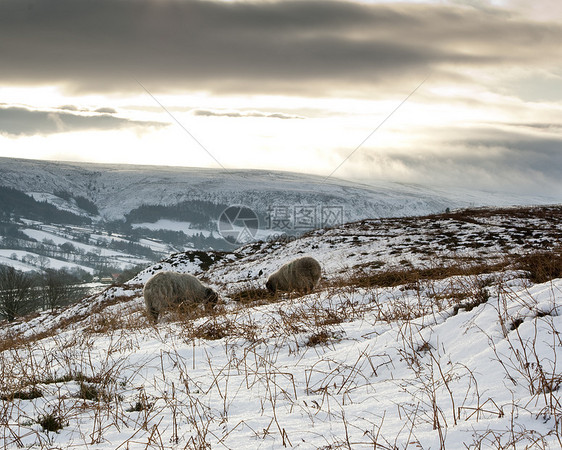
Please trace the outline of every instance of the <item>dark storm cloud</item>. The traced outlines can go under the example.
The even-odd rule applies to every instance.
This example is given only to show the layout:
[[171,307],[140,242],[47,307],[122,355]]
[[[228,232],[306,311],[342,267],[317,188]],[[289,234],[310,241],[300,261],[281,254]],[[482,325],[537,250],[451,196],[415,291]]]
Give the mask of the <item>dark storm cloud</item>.
[[134,76],[154,92],[171,91],[182,92],[200,89],[224,91],[325,93],[329,90],[353,91],[382,82],[421,77],[429,71],[440,71],[447,64],[500,67],[504,64],[524,64],[544,58],[548,61],[559,55],[559,43],[562,39],[561,26],[527,22],[523,19],[471,8],[405,4],[389,5],[356,4],[346,1],[304,0],[262,2],[258,3],[162,0],[1,0],[0,12],[0,59],[2,63],[0,82],[18,84],[59,84],[71,89],[103,92],[139,89]]
[[32,110],[21,107],[0,107],[0,134],[15,136],[36,135],[46,135],[66,132],[92,130],[100,131],[136,127],[160,127],[166,125],[161,123],[153,122],[134,121],[117,117],[110,114],[94,114],[84,115],[73,113],[71,109],[50,111]]

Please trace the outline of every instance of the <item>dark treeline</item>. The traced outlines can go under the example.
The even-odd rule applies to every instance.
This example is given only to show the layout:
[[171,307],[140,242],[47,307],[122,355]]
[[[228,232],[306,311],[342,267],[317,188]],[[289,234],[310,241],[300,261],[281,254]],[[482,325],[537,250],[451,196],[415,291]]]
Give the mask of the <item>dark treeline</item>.
[[93,215],[99,215],[99,211],[97,207],[93,202],[88,199],[84,197],[79,196],[75,196],[74,198],[76,203],[78,207],[87,212]]
[[91,224],[91,219],[74,214],[70,212],[58,209],[53,205],[46,202],[39,202],[26,194],[16,189],[8,187],[0,186],[0,219],[6,220],[14,216],[25,217],[32,220],[41,221],[47,223],[54,223],[76,225]]
[[208,201],[200,200],[191,200],[172,205],[165,206],[159,205],[143,205],[129,212],[126,216],[127,223],[141,223],[146,222],[153,223],[161,219],[189,222],[198,228],[209,229],[210,224],[218,219],[219,215],[226,209],[227,205],[216,204]]
[[229,251],[235,247],[221,237],[217,237],[212,233],[208,236],[206,236],[201,232],[189,236],[182,231],[164,230],[151,230],[144,228],[139,228],[134,231],[141,232],[143,236],[171,244],[177,247],[190,247],[200,250],[206,250]]
[[5,239],[12,240],[18,240],[16,239],[25,240],[31,239],[21,231],[19,225],[14,223],[4,222],[0,222],[0,237],[4,237]]
[[93,215],[99,215],[99,211],[96,205],[90,200],[82,196],[73,195],[65,190],[54,191],[54,195],[67,201],[71,201],[73,199],[78,207],[87,212]]
[[142,245],[134,242],[129,241],[117,240],[112,240],[108,244],[108,248],[115,250],[124,252],[130,254],[146,257],[152,260],[157,260],[157,256],[151,248]]
[[175,248],[184,247],[190,247],[201,250],[214,250],[225,251],[232,250],[234,247],[222,238],[214,235],[212,231],[210,235],[206,236],[201,232],[189,235],[183,231],[179,231],[163,229],[152,230],[144,227],[134,227],[128,222],[116,220],[117,221],[105,222],[102,227],[110,233],[115,233],[134,241],[138,241],[141,239],[151,239],[165,243]]

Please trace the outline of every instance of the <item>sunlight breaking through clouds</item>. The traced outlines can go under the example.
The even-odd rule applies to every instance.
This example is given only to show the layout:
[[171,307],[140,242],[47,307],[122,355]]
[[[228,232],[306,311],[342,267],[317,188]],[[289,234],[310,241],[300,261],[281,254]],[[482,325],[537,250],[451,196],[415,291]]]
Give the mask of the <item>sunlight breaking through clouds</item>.
[[[244,1],[100,0],[94,3],[78,0],[47,0],[42,2],[6,0],[0,5],[0,40],[13,43],[0,49],[4,69],[0,74],[2,101],[1,156],[49,158],[62,153],[67,159],[218,167],[216,160],[226,167],[297,170],[325,176],[332,172],[428,74],[430,79],[344,163],[334,176],[366,181],[385,179],[404,182],[455,184],[493,189],[562,192],[559,146],[562,126],[562,21],[562,5],[556,1],[527,2],[518,0],[486,2],[477,0],[425,1]],[[204,143],[216,161],[207,155],[178,127],[178,123]],[[100,146],[100,151],[82,152],[86,141]],[[138,79],[159,105],[134,81]],[[36,136],[41,136],[41,149],[36,149]]]

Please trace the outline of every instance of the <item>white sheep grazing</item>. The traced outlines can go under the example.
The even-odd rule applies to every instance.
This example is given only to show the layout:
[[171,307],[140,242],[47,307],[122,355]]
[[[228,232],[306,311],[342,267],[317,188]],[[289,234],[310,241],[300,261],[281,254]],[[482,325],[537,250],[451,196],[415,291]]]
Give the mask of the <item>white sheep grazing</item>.
[[272,292],[281,291],[297,291],[305,293],[311,292],[319,283],[321,276],[321,267],[317,260],[311,257],[302,257],[284,265],[276,272],[270,275],[266,284],[267,289]]
[[160,313],[167,308],[173,305],[179,305],[183,303],[204,304],[206,308],[210,306],[214,307],[218,300],[218,296],[212,289],[204,286],[194,275],[165,271],[156,274],[147,281],[144,287],[144,297],[147,314],[156,322]]

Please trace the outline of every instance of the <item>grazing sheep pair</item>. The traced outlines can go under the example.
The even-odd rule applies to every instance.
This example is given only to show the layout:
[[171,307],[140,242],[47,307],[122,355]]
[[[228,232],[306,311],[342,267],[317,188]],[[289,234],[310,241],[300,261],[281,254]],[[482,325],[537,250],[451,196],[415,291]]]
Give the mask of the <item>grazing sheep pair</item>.
[[[205,286],[193,275],[166,271],[157,273],[146,282],[144,289],[144,298],[148,316],[156,322],[160,313],[165,309],[174,304],[178,305],[187,302],[214,307],[218,300],[218,296],[212,289]],[[281,291],[297,291],[305,293],[311,292],[319,283],[321,275],[321,266],[313,257],[303,257],[286,264],[270,276],[266,284],[267,289],[272,292]]]

